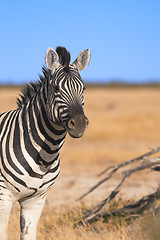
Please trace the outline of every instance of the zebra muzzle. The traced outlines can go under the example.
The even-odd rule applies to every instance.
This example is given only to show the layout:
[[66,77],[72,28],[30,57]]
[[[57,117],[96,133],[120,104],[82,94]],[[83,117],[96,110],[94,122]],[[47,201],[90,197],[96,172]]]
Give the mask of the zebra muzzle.
[[73,117],[68,121],[67,128],[68,132],[71,137],[78,138],[82,137],[85,131],[89,124],[89,121],[87,117],[83,114],[84,115],[77,115]]

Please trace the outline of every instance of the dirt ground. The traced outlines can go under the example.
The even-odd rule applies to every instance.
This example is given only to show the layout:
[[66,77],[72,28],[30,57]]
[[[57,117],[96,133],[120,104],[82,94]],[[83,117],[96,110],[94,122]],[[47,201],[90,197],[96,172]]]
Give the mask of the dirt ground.
[[[90,121],[90,125],[82,139],[72,139],[68,136],[61,152],[61,172],[55,184],[49,191],[47,195],[46,208],[53,208],[57,211],[61,211],[67,207],[74,206],[80,206],[80,202],[75,200],[79,197],[91,187],[105,176],[97,177],[97,175],[107,167],[116,164],[132,159],[146,152],[150,149],[160,145],[160,88],[88,88],[85,93],[85,112]],[[143,172],[133,176],[124,184],[120,197],[127,198],[138,198],[143,195],[153,192],[160,182],[160,174],[154,173]],[[16,108],[16,99],[19,93],[20,88],[6,88],[0,88],[0,112],[10,110]],[[98,189],[83,200],[87,205],[92,205],[103,199],[114,187],[118,183],[119,175],[117,174],[113,179],[105,183]]]

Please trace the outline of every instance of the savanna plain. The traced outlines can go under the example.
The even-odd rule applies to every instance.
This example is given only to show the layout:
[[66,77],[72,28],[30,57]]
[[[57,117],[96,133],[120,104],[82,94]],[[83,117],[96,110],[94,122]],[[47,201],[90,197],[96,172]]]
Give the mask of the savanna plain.
[[[84,226],[76,225],[76,223],[82,219],[83,211],[90,208],[105,198],[119,181],[118,175],[104,184],[85,198],[80,201],[75,200],[88,190],[102,178],[97,175],[110,165],[115,165],[139,156],[153,148],[160,146],[160,87],[142,87],[87,87],[85,94],[85,114],[89,118],[90,124],[83,138],[79,139],[71,139],[68,135],[61,152],[61,172],[56,182],[48,192],[45,206],[38,225],[37,239],[53,240],[85,240],[89,239],[104,240],[121,240],[125,239],[150,240],[156,240],[160,239],[159,221],[157,217],[153,216],[144,216],[129,223],[125,221],[120,221],[117,219],[112,219],[106,223],[101,220],[95,223]],[[124,183],[122,190],[117,199],[121,199],[122,204],[129,199],[133,200],[154,192],[160,182],[160,173],[156,172],[150,173],[145,171],[138,174],[135,174]],[[0,112],[11,110],[16,108],[16,97],[18,97],[20,91],[20,87],[0,87]],[[16,203],[12,210],[8,228],[9,240],[14,240],[19,239],[19,207]]]

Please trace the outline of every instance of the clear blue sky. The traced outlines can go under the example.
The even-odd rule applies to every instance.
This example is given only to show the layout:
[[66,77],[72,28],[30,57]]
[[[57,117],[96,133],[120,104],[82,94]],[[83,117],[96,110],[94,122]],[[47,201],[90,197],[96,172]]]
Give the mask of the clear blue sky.
[[72,62],[78,56],[79,52],[90,47],[92,57],[89,67],[80,73],[85,80],[92,81],[109,81],[115,79],[135,82],[139,81],[160,80],[160,0],[154,0],[87,0],[75,1],[69,0],[48,0],[43,1],[39,0],[26,1],[10,0],[1,1],[0,8],[0,83],[15,83],[19,84],[37,79],[38,74],[41,73],[41,68],[44,63],[45,52],[48,47],[56,48],[58,45],[66,47],[70,51],[72,58]]

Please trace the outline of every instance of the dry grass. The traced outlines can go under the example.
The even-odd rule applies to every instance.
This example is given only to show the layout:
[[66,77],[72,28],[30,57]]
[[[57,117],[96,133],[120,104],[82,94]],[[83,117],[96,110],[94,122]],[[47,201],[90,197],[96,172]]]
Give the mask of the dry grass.
[[[111,222],[108,226],[104,223],[100,222],[93,226],[77,229],[73,227],[76,220],[81,218],[81,204],[74,200],[82,194],[97,181],[96,175],[109,165],[128,160],[141,154],[146,152],[149,147],[157,147],[160,143],[160,88],[136,88],[114,89],[98,88],[96,89],[87,89],[85,95],[85,112],[90,121],[90,125],[82,139],[71,139],[69,136],[61,152],[61,174],[54,187],[49,191],[46,203],[38,228],[38,239],[68,239],[72,240],[87,239],[117,239],[135,239],[139,240],[144,239],[159,239],[151,233],[159,235],[156,225],[158,221],[146,219],[138,220],[129,226],[122,224],[116,225]],[[124,186],[124,198],[131,196],[136,197],[154,190],[160,179],[159,174],[150,177],[143,172],[140,177],[134,176],[129,183]],[[0,88],[0,112],[16,108],[16,98],[20,89],[12,88]],[[87,207],[92,205],[105,196],[107,191],[113,188],[112,184],[116,182],[116,179],[112,182],[107,183],[95,193],[94,193],[84,201]],[[18,220],[19,216],[17,204],[13,209],[9,226],[9,230],[10,240],[18,239],[19,231]]]
[[[82,220],[82,208],[74,208],[66,209],[66,213],[57,213],[52,209],[45,207],[42,215],[39,222],[37,234],[37,239],[52,240],[99,240],[146,240],[159,240],[160,238],[159,219],[154,216],[146,216],[139,219],[135,219],[129,222],[123,219],[114,218],[110,219],[107,223],[100,220],[93,224],[88,225],[84,226],[76,224]],[[19,239],[18,215],[17,211],[17,207],[13,209],[12,214],[10,219],[9,230],[9,240],[15,240]]]

